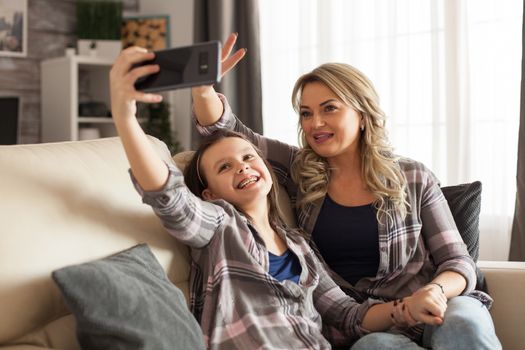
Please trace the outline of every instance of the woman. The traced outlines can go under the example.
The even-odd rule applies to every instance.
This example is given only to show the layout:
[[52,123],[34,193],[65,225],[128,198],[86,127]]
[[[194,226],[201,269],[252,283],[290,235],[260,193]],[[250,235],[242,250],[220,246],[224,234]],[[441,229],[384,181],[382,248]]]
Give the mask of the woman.
[[[406,326],[400,325],[388,333],[375,333],[364,337],[354,345],[354,349],[390,349],[427,347],[453,349],[468,343],[467,348],[484,349],[501,349],[488,309],[490,297],[475,290],[475,264],[469,255],[456,227],[447,203],[432,172],[419,162],[395,156],[386,136],[384,112],[379,107],[377,94],[371,82],[358,70],[346,64],[331,63],[322,65],[299,78],[292,93],[292,103],[299,116],[301,149],[290,146],[254,133],[240,122],[232,112],[225,97],[216,93],[211,85],[192,89],[194,109],[200,132],[206,134],[220,128],[233,129],[244,134],[264,152],[296,206],[297,222],[308,235],[329,268],[333,278],[347,293],[362,301],[369,297],[391,300],[418,295],[434,300],[441,294],[447,301],[443,324],[438,327],[429,320],[435,315],[428,307],[412,299],[404,303],[408,321]],[[242,49],[229,57],[237,36],[233,33],[224,44],[223,59],[228,71],[243,57]]]
[[[135,46],[123,51],[112,68],[110,74],[112,113],[116,127],[131,166],[132,179],[144,202],[152,206],[170,234],[190,247],[192,260],[190,290],[192,311],[202,327],[205,347],[215,349],[327,349],[331,346],[323,332],[323,326],[334,327],[340,344],[347,344],[370,331],[385,330],[397,324],[410,322],[401,306],[411,300],[423,298],[417,295],[402,301],[384,303],[372,298],[358,303],[342,291],[330,277],[299,231],[289,229],[284,225],[277,203],[277,196],[273,172],[264,159],[261,152],[242,135],[226,130],[212,134],[195,153],[183,177],[177,166],[168,165],[157,155],[136,119],[136,101],[148,103],[160,101],[163,96],[136,91],[133,84],[139,78],[159,71],[159,65],[149,65],[133,68],[136,63],[152,59],[154,54]],[[429,300],[417,301],[432,309],[436,316],[431,322],[439,324],[445,310],[444,298],[438,299],[435,305]]]

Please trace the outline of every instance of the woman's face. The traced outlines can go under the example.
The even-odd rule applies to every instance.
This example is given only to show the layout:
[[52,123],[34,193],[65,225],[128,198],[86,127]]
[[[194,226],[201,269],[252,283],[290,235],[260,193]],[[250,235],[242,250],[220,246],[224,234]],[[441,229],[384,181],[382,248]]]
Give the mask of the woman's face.
[[344,103],[324,84],[320,82],[313,82],[305,85],[302,92],[300,110],[300,124],[305,136],[307,142],[316,153],[321,156],[328,159],[344,154],[359,152],[360,124],[362,122],[360,114],[350,106]]
[[271,189],[273,182],[267,166],[250,143],[243,139],[236,137],[227,137],[210,146],[203,154],[200,161],[203,174],[207,181],[208,187],[203,192],[203,198],[208,199],[223,199],[248,213],[256,206],[267,205],[267,196]]

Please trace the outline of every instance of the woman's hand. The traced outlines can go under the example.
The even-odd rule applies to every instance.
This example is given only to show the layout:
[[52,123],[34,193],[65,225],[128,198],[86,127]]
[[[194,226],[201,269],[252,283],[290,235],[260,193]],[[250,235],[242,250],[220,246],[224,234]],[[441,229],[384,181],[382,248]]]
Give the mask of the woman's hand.
[[[221,53],[221,77],[225,76],[227,72],[234,68],[240,60],[244,57],[246,53],[246,49],[242,48],[235,51],[235,53],[231,54],[233,48],[236,42],[238,35],[237,33],[231,33],[225,42],[222,48]],[[192,88],[192,92],[195,93],[201,94],[209,91],[212,86],[210,84],[205,86],[199,86]]]
[[155,73],[159,71],[159,65],[146,65],[131,69],[132,65],[140,62],[153,59],[155,55],[143,48],[134,46],[123,50],[115,62],[110,72],[110,83],[111,105],[112,115],[115,122],[124,120],[127,118],[135,118],[136,110],[136,102],[154,103],[162,101],[162,95],[140,92],[135,89],[134,84],[138,78]]
[[221,78],[229,71],[234,68],[241,59],[245,56],[246,52],[246,48],[239,49],[232,55],[230,55],[233,48],[236,42],[238,35],[237,33],[231,33],[224,44],[222,49],[221,58]]
[[430,284],[421,288],[410,296],[403,299],[395,303],[393,316],[397,324],[401,325],[412,326],[422,323],[433,325],[439,325],[443,323],[443,319],[447,306],[447,298],[438,286]]

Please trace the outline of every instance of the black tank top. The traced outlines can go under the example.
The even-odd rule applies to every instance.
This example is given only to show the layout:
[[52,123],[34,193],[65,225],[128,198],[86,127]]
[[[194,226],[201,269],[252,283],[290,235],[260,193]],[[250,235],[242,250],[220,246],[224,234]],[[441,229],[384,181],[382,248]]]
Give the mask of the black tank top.
[[312,234],[313,239],[323,257],[331,269],[353,285],[360,279],[364,277],[375,277],[379,266],[379,250],[378,227],[376,216],[376,210],[372,204],[350,207],[340,205],[326,195]]

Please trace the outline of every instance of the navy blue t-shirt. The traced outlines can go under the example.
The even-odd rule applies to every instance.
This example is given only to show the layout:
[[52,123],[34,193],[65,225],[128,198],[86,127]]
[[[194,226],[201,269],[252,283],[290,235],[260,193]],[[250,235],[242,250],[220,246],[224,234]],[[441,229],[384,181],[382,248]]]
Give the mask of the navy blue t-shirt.
[[379,249],[378,226],[376,216],[376,210],[372,204],[350,207],[340,205],[326,195],[325,199],[312,234],[313,239],[324,259],[331,269],[353,285],[360,279],[364,277],[375,277],[379,266]]
[[280,256],[276,255],[270,252],[269,252],[269,274],[276,279],[281,282],[285,280],[290,280],[296,283],[300,282],[299,281],[300,275],[302,269],[299,261],[296,255],[288,249]]

